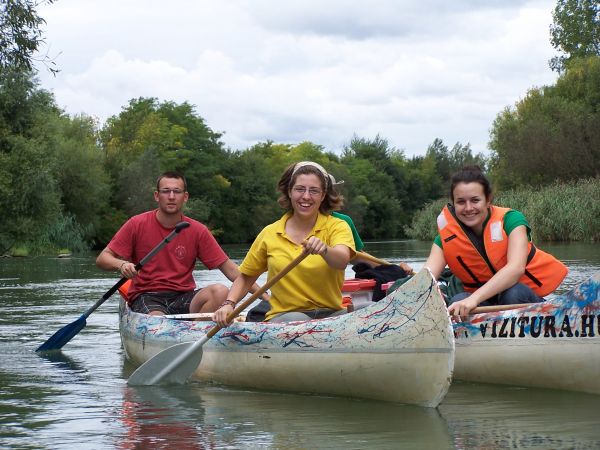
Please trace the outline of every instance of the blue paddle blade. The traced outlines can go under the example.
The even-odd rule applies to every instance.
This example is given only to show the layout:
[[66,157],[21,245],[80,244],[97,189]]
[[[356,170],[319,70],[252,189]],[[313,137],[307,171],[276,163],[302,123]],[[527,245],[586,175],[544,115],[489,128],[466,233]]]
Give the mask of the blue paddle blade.
[[47,341],[37,348],[36,352],[45,351],[59,350],[84,328],[86,325],[86,318],[83,314],[79,319],[65,326],[52,335]]

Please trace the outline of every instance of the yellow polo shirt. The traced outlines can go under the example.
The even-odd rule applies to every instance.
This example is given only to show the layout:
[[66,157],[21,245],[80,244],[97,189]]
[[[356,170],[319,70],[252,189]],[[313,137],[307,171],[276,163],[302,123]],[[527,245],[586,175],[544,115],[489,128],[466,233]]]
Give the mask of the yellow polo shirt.
[[[270,311],[266,314],[266,320],[277,314],[285,312],[309,310],[324,308],[336,310],[341,309],[341,290],[344,280],[344,271],[331,268],[320,255],[309,255],[285,276],[271,287]],[[302,245],[294,243],[285,231],[285,225],[292,213],[288,212],[279,220],[265,227],[256,238],[239,268],[242,273],[249,276],[258,276],[268,270],[268,279],[271,279],[302,253]],[[354,241],[350,228],[346,222],[332,216],[319,213],[316,223],[309,236],[315,236],[331,247],[341,244],[350,248],[352,258],[355,254]]]

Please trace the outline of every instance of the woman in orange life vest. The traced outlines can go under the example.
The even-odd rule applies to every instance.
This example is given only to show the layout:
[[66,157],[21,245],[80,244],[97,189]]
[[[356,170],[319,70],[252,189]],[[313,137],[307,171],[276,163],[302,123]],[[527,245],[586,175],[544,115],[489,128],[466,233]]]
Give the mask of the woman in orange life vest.
[[567,274],[567,267],[551,255],[536,248],[530,240],[531,229],[523,214],[518,211],[491,205],[492,196],[490,183],[478,166],[467,166],[452,176],[450,195],[452,203],[444,207],[437,220],[439,234],[434,241],[426,265],[437,279],[447,265],[463,284],[466,292],[452,296],[448,310],[451,315],[467,316],[471,310],[480,305],[502,305],[538,302],[557,288]]

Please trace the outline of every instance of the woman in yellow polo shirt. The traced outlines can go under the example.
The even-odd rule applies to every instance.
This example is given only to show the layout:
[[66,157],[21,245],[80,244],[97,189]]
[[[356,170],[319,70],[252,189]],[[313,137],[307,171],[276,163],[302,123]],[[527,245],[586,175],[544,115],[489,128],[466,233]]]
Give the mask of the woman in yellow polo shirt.
[[242,299],[259,276],[266,271],[270,280],[304,251],[310,255],[271,288],[270,309],[266,317],[266,321],[283,322],[321,318],[343,313],[341,288],[343,284],[345,269],[351,258],[355,256],[354,241],[351,230],[346,222],[330,215],[330,211],[342,208],[343,199],[336,190],[332,178],[323,167],[311,161],[303,161],[287,167],[278,183],[279,196],[278,203],[287,211],[279,220],[265,227],[256,238],[240,267],[241,274],[234,282],[225,301],[215,314],[214,319],[220,326],[226,326],[226,316],[232,312],[237,302]]

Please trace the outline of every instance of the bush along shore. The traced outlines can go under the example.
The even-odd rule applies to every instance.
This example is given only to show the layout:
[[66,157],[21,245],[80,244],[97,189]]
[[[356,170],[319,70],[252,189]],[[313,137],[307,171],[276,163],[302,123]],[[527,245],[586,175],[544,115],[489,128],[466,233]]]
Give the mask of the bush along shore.
[[[527,219],[532,229],[532,238],[536,241],[600,241],[600,178],[591,178],[568,183],[556,183],[539,188],[534,187],[495,193],[493,203],[497,205],[521,211]],[[444,205],[450,201],[444,198],[429,203],[414,215],[411,225],[405,229],[407,235],[413,239],[422,240],[433,240],[437,233],[436,219]]]

